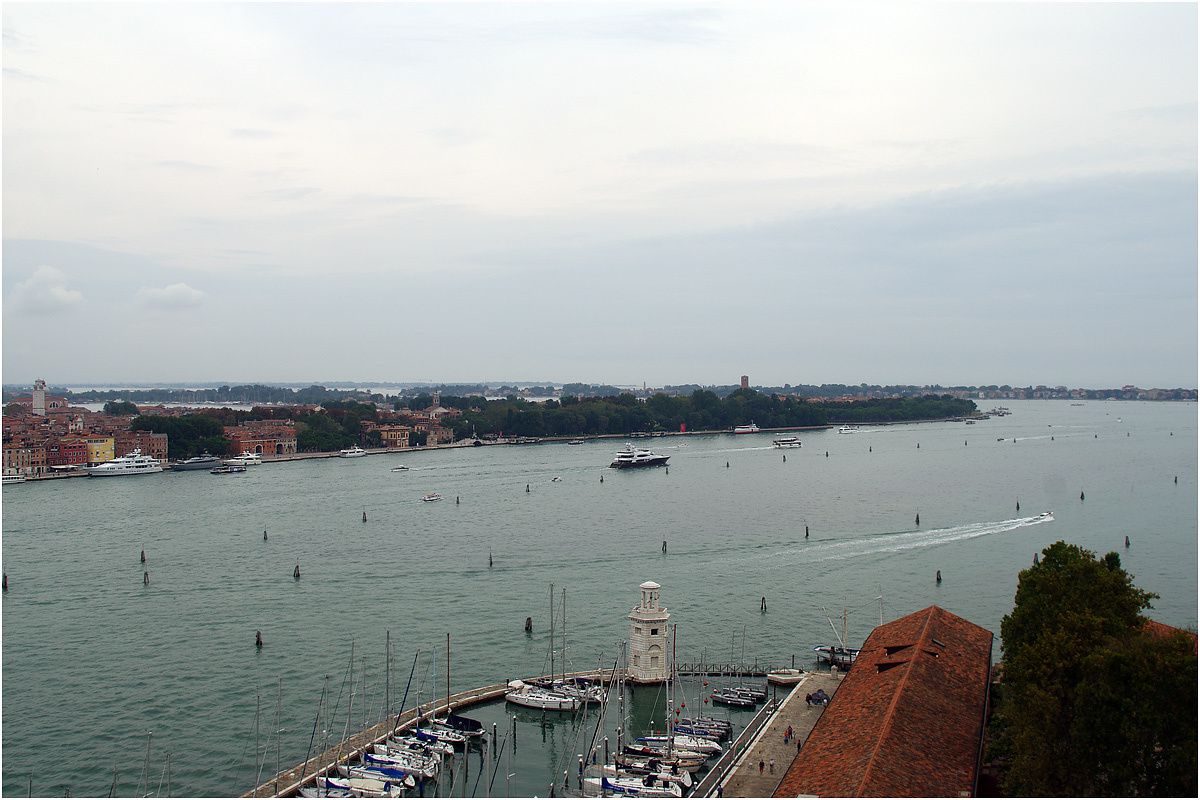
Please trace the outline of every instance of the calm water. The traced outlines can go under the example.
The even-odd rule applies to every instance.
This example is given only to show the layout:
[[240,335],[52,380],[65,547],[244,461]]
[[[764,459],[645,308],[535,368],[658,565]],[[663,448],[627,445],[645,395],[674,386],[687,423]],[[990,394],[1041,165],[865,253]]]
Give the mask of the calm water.
[[[770,434],[656,439],[651,446],[672,456],[670,470],[607,471],[616,442],[485,448],[262,465],[241,476],[212,476],[205,472],[23,484],[3,489],[3,565],[12,589],[3,599],[3,787],[6,794],[24,793],[31,775],[35,793],[106,794],[117,768],[118,793],[134,794],[140,781],[155,791],[169,750],[173,794],[237,794],[254,784],[256,696],[262,694],[261,735],[285,729],[266,769],[304,759],[326,674],[332,703],[343,683],[353,641],[359,675],[367,657],[369,709],[383,706],[384,635],[390,631],[400,692],[419,648],[424,654],[412,685],[425,697],[445,692],[444,635],[453,637],[452,684],[458,690],[542,671],[546,663],[549,584],[567,588],[570,662],[578,670],[612,662],[642,581],[655,579],[679,629],[679,659],[740,657],[808,666],[810,648],[832,638],[827,618],[848,609],[850,640],[859,644],[879,618],[879,595],[889,619],[936,603],[996,632],[1011,604],[1017,574],[1039,549],[1061,537],[1100,552],[1118,548],[1138,584],[1161,595],[1153,615],[1170,625],[1197,625],[1197,448],[1195,403],[1007,402],[1014,415],[973,424],[945,423],[802,434],[802,450],[774,451]],[[540,793],[575,745],[570,724],[559,722],[518,732],[525,774],[513,778],[514,793]],[[138,551],[145,547],[152,583],[144,588]],[[147,731],[153,731],[149,776],[142,778]],[[439,504],[419,502],[431,490],[448,498]],[[346,723],[341,722],[318,721],[336,736]],[[504,716],[498,706],[480,713],[489,721]],[[534,636],[522,632],[526,615],[534,617]],[[256,653],[254,631],[261,630],[267,645]],[[282,719],[273,718],[282,685]],[[47,758],[64,747],[73,758]],[[491,790],[502,795],[503,770]]]

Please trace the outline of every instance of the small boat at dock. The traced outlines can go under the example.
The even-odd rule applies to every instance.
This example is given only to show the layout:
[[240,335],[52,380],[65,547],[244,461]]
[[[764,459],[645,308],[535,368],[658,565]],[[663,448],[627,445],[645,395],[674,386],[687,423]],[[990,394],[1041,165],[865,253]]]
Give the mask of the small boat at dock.
[[767,677],[768,683],[776,685],[793,685],[802,681],[806,673],[800,669],[795,669],[783,668],[768,672]]
[[761,429],[754,423],[752,422],[747,425],[738,425],[733,428],[733,434],[749,434],[758,433]]
[[224,464],[231,465],[249,466],[262,464],[262,459],[260,454],[247,451],[243,451],[239,456],[225,460]]
[[505,701],[512,704],[541,710],[560,711],[576,711],[582,704],[579,699],[549,691],[543,688],[517,680],[508,683],[510,691],[504,695]]
[[338,452],[338,457],[343,458],[353,458],[366,456],[367,452],[357,445],[355,445],[349,448],[343,449]]

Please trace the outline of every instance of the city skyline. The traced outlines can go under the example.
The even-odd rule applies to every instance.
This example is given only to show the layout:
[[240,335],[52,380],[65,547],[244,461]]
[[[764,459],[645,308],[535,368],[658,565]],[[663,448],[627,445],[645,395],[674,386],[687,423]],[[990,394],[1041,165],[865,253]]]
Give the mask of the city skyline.
[[1190,4],[676,4],[4,4],[3,380],[8,384],[61,374],[82,383],[187,381],[191,375],[224,375],[237,382],[355,381],[365,376],[469,376],[457,382],[583,380],[621,385],[735,382],[741,373],[766,386],[797,382],[902,384],[1193,387],[1197,386],[1196,7]]

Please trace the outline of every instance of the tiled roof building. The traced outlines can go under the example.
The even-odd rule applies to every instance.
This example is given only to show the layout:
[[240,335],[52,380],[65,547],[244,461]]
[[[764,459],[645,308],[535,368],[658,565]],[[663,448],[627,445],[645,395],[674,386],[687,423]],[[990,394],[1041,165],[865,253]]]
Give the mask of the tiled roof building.
[[966,797],[975,794],[988,699],[993,633],[935,605],[876,628],[775,792],[775,797],[817,796]]
[[1182,635],[1189,638],[1191,642],[1193,651],[1197,653],[1197,634],[1196,632],[1174,627],[1151,619],[1146,619],[1143,625],[1143,630],[1150,635],[1159,638],[1168,638],[1175,635]]

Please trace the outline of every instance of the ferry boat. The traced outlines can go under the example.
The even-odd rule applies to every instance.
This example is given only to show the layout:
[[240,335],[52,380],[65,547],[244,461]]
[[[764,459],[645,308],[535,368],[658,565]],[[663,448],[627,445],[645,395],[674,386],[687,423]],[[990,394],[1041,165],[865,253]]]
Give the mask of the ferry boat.
[[243,451],[239,456],[226,460],[224,464],[233,465],[247,466],[254,465],[262,465],[262,460],[261,455],[257,453],[253,453],[249,451]]
[[5,485],[22,483],[26,481],[26,476],[17,474],[2,475],[2,484]]
[[175,471],[188,471],[210,469],[221,465],[221,459],[211,454],[205,452],[197,456],[175,463],[171,468]]
[[421,500],[424,502],[433,502],[442,500],[442,496],[438,493],[430,493],[422,496]]
[[736,426],[733,430],[733,434],[750,434],[759,432],[760,428],[752,422],[749,424]]
[[838,429],[838,434],[851,434],[859,432],[859,430],[856,426],[844,425]]
[[216,475],[245,473],[247,470],[244,465],[234,464],[224,464],[211,469],[209,473]]
[[773,440],[773,446],[780,449],[795,448],[800,448],[802,445],[801,441],[796,437],[783,437],[778,439]]
[[610,463],[609,467],[621,469],[627,468],[665,465],[670,457],[655,454],[647,449],[634,447],[633,443],[627,443],[624,447],[616,453],[614,460]]
[[125,475],[162,472],[163,468],[158,459],[142,454],[140,449],[134,449],[131,453],[99,465],[87,468],[88,475],[93,477]]
[[342,458],[351,458],[362,457],[367,455],[366,451],[357,445],[355,445],[349,448],[340,450],[338,456]]

